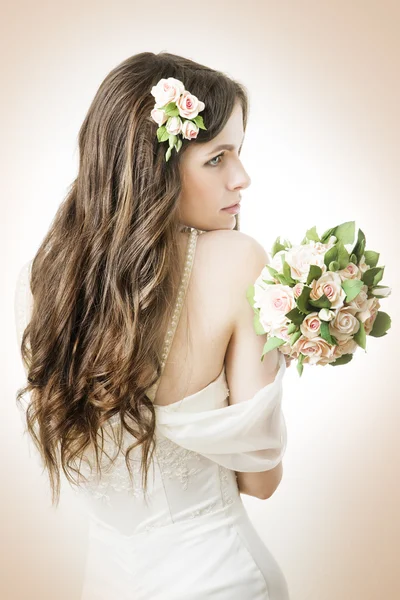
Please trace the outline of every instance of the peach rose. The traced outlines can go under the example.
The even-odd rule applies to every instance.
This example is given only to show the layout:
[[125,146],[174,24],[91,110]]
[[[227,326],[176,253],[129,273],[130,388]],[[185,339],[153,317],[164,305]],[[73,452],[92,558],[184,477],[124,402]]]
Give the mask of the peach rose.
[[374,321],[375,321],[377,313],[381,305],[378,299],[374,297],[367,300],[365,305],[367,305],[365,309],[357,313],[357,318],[364,324],[364,328],[367,335],[369,334],[372,329]]
[[300,296],[303,290],[304,284],[304,283],[299,282],[292,288],[293,290],[294,295],[296,299]]
[[333,357],[335,360],[340,357],[344,354],[353,354],[356,350],[358,346],[357,342],[355,342],[352,338],[345,341],[338,340],[338,345],[333,346]]
[[189,120],[185,120],[183,123],[182,128],[182,134],[185,139],[189,139],[190,140],[196,138],[198,134],[199,130],[199,128],[196,123],[193,122]]
[[310,312],[304,319],[300,326],[300,329],[302,333],[306,338],[310,339],[314,338],[318,336],[320,332],[320,327],[321,323],[318,317],[318,312]]
[[350,262],[347,266],[346,268],[336,271],[336,272],[340,277],[342,282],[343,281],[351,279],[361,279],[362,275],[362,274],[356,264]]
[[181,117],[170,117],[167,122],[166,127],[167,132],[172,135],[177,135],[181,132],[182,126],[182,122],[180,118]]
[[292,289],[288,286],[281,284],[269,285],[265,290],[259,290],[258,300],[260,311],[260,322],[266,332],[273,333],[288,322],[288,318],[284,315],[295,307],[295,301]]
[[156,108],[154,108],[151,112],[151,116],[156,123],[160,126],[164,124],[168,119],[169,118],[167,114],[163,110]]
[[327,271],[317,280],[313,280],[311,287],[310,298],[317,301],[324,293],[329,300],[330,300],[332,309],[337,309],[343,306],[345,297],[346,296],[345,292],[341,286],[341,280],[338,274],[332,271]]
[[363,285],[360,291],[357,295],[348,305],[354,308],[358,311],[363,311],[367,309],[368,305],[367,306],[368,294],[368,287],[367,285]]
[[365,264],[365,255],[363,254],[359,262],[358,267],[362,275],[364,273],[371,268],[366,262]]
[[329,363],[332,359],[333,349],[324,339],[318,336],[312,339],[309,339],[302,335],[295,343],[293,347],[296,351],[305,355],[306,356],[303,361],[304,364],[308,363],[313,365],[317,364],[324,365]]
[[155,107],[160,108],[166,105],[171,102],[177,103],[179,98],[185,89],[183,83],[172,77],[166,79],[164,78],[159,81],[157,85],[152,87],[151,93],[155,98]]
[[358,332],[361,324],[355,314],[357,310],[349,306],[346,306],[338,310],[333,320],[329,322],[329,329],[331,334],[338,340],[348,340],[348,338]]
[[194,119],[200,111],[204,110],[205,106],[204,102],[200,101],[197,97],[187,91],[184,91],[176,103],[179,111],[180,116],[186,119]]

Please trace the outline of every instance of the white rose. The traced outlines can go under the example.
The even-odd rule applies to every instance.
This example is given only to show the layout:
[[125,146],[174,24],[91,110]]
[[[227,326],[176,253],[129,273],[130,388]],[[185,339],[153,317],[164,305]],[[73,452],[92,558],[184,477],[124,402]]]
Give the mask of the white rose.
[[288,286],[280,284],[270,285],[264,290],[259,290],[258,300],[260,311],[260,322],[266,332],[270,332],[285,325],[289,320],[285,315],[295,307],[295,301],[292,289]]
[[157,85],[152,87],[151,93],[155,98],[155,107],[160,108],[166,105],[171,102],[177,103],[180,96],[184,91],[184,87],[183,83],[172,77],[166,79],[164,78],[159,81]]
[[317,300],[325,294],[331,303],[331,309],[337,309],[343,306],[346,294],[341,285],[341,280],[338,274],[332,271],[327,271],[317,280],[313,279],[311,286],[310,299]]
[[205,106],[204,102],[200,101],[197,97],[187,91],[184,91],[181,96],[176,103],[181,117],[188,119],[194,119],[200,111],[204,110]]
[[177,135],[181,132],[182,124],[180,117],[170,117],[168,120],[166,125],[166,129],[168,133],[173,135]]
[[156,123],[160,126],[167,121],[169,117],[168,116],[164,111],[160,109],[154,108],[151,112],[151,116]]
[[327,308],[321,308],[319,312],[319,319],[323,321],[328,322],[332,320],[335,316],[336,312]]
[[199,130],[199,128],[196,123],[193,122],[189,120],[185,120],[183,123],[182,128],[182,134],[185,139],[189,139],[190,140],[196,138],[198,134]]
[[357,333],[360,327],[360,322],[355,315],[356,309],[349,306],[339,309],[334,318],[329,324],[330,333],[338,340],[348,340],[349,337]]
[[310,312],[304,319],[300,326],[300,329],[302,333],[306,338],[311,339],[317,337],[320,333],[320,327],[321,323],[318,317],[318,312]]
[[283,264],[281,256],[285,256],[286,254],[286,250],[281,250],[277,252],[269,263],[271,267],[280,273],[283,273]]
[[310,268],[310,265],[318,265],[324,273],[326,271],[326,267],[324,263],[324,255],[318,252],[315,248],[315,242],[309,242],[308,244],[295,246],[286,251],[286,261],[289,265],[291,269],[291,277],[303,283],[306,283]]
[[383,287],[381,288],[373,288],[370,290],[371,294],[375,296],[376,295],[380,296],[387,297],[391,294],[391,288],[389,287]]
[[292,288],[293,290],[294,295],[296,299],[300,296],[302,292],[304,287],[304,283],[299,282]]

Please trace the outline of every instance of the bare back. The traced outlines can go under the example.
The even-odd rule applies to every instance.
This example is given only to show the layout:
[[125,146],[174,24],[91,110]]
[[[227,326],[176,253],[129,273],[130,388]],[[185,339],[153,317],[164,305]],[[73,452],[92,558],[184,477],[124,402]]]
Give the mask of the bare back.
[[[234,306],[232,285],[234,285],[234,259],[232,255],[233,237],[237,235],[245,235],[233,230],[215,230],[198,235],[186,297],[156,394],[154,404],[165,405],[178,401],[203,389],[221,374],[229,341],[232,335],[234,319]],[[188,242],[188,233],[181,233],[181,255],[183,264]]]

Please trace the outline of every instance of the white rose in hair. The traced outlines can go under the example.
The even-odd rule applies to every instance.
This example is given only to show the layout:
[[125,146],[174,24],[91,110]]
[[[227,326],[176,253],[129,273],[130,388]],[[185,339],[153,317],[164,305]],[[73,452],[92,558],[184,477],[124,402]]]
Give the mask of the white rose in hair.
[[180,96],[185,90],[183,83],[172,77],[166,79],[164,78],[159,81],[157,85],[152,87],[151,93],[155,98],[155,107],[160,108],[171,102],[177,102]]
[[200,101],[197,97],[185,90],[179,99],[178,99],[177,103],[177,107],[179,111],[180,116],[187,119],[192,119],[196,117],[198,113],[204,110],[205,106],[204,102]]
[[180,118],[181,117],[170,117],[166,125],[166,129],[168,133],[173,135],[177,135],[181,132],[182,126],[182,122]]
[[164,124],[168,119],[168,115],[164,111],[160,109],[154,108],[151,112],[151,116],[156,123],[160,126]]

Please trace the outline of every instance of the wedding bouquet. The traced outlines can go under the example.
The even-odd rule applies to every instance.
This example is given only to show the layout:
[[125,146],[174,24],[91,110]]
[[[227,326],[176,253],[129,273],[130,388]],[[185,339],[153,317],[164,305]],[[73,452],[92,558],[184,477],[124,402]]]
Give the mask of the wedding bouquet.
[[385,335],[391,324],[390,316],[380,310],[380,299],[388,297],[392,288],[377,284],[382,280],[385,266],[378,267],[379,252],[365,250],[366,238],[360,228],[354,248],[355,222],[350,221],[329,229],[319,238],[315,226],[308,230],[300,245],[294,246],[288,241],[277,238],[272,248],[272,259],[263,269],[256,282],[247,289],[247,298],[254,311],[254,329],[258,335],[268,334],[268,339],[263,349],[261,361],[266,353],[277,347],[284,355],[297,360],[297,370],[301,377],[303,370],[303,364],[336,366],[348,363],[359,346],[366,350],[366,336],[380,337]]

